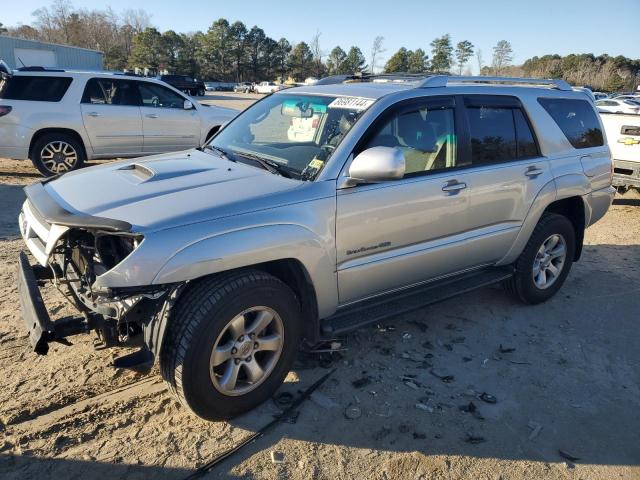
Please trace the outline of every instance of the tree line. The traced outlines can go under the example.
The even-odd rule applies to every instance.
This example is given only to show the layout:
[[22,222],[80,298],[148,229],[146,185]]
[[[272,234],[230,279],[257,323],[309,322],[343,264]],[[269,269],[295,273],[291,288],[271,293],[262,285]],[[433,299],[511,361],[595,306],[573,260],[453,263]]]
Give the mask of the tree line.
[[32,25],[4,26],[0,23],[0,34],[100,50],[104,55],[104,67],[109,70],[142,70],[151,75],[164,72],[189,75],[206,80],[237,81],[285,80],[290,78],[300,82],[309,77],[366,72],[450,73],[471,75],[471,62],[477,62],[477,70],[483,75],[506,75],[564,79],[575,85],[588,85],[599,90],[613,91],[635,88],[640,78],[640,61],[624,57],[596,56],[590,54],[534,57],[517,66],[512,65],[514,53],[508,40],[501,40],[493,47],[489,64],[485,64],[482,50],[478,49],[468,39],[454,43],[449,33],[434,39],[427,48],[408,49],[404,47],[394,52],[383,65],[380,58],[385,51],[383,36],[375,36],[368,60],[358,46],[343,47],[337,46],[326,52],[321,48],[321,32],[317,31],[310,40],[293,43],[285,38],[275,39],[270,37],[258,26],[248,27],[241,21],[230,22],[223,18],[214,21],[206,32],[179,33],[172,30],[161,32],[151,24],[149,15],[143,10],[126,10],[118,14],[111,9],[93,10],[73,7],[69,0],[55,0],[51,6],[35,10]]

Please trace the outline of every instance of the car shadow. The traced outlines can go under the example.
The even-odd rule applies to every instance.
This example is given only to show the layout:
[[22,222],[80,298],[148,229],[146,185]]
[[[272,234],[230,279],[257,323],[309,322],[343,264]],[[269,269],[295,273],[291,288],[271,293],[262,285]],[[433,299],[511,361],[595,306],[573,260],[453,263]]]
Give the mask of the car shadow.
[[[560,450],[593,465],[640,465],[640,449],[636,435],[640,428],[640,365],[637,360],[640,347],[637,330],[640,260],[640,245],[586,245],[582,261],[575,264],[565,286],[551,301],[528,307],[508,298],[499,286],[488,287],[386,322],[381,326],[366,327],[339,340],[349,349],[332,363],[337,372],[320,388],[318,398],[304,402],[295,424],[284,424],[276,431],[246,448],[226,464],[238,463],[275,443],[278,437],[369,450],[545,462],[564,462]],[[328,371],[318,367],[295,372],[301,381],[282,385],[281,391],[297,394]],[[230,423],[256,430],[258,413],[252,412]]]

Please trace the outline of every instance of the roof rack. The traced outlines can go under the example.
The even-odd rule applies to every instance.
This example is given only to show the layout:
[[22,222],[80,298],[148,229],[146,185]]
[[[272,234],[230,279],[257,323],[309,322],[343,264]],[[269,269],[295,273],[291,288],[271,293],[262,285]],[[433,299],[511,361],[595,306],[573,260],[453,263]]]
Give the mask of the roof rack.
[[326,85],[350,82],[372,82],[376,80],[403,82],[413,82],[424,79],[430,74],[420,73],[407,73],[403,72],[389,73],[373,74],[363,72],[350,75],[336,75],[325,77],[317,81],[314,85]]
[[424,88],[429,88],[444,87],[452,83],[494,84],[513,85],[521,85],[544,86],[570,92],[573,88],[565,81],[561,79],[541,79],[531,78],[509,77],[470,76],[458,76],[436,75],[425,78],[419,87]]

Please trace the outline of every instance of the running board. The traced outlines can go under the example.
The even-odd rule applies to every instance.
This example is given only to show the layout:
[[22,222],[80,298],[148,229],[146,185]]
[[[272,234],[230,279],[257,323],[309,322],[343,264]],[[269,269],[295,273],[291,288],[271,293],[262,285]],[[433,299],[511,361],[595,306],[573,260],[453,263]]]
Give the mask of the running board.
[[360,302],[356,304],[339,309],[334,315],[321,321],[321,330],[323,335],[338,335],[365,325],[376,322],[421,308],[485,286],[491,285],[510,278],[513,274],[513,269],[509,267],[491,268],[470,272],[445,279],[425,284]]

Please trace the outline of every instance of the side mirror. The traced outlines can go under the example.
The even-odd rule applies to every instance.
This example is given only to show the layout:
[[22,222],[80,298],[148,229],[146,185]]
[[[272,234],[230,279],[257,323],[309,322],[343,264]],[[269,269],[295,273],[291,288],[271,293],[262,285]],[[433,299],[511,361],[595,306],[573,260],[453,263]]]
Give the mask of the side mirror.
[[379,146],[368,149],[358,154],[352,162],[349,168],[348,174],[352,182],[359,183],[370,183],[400,179],[404,177],[406,165],[403,153],[399,149],[390,147]]
[[183,106],[184,110],[190,110],[194,108],[193,103],[189,100],[184,100],[184,102]]

